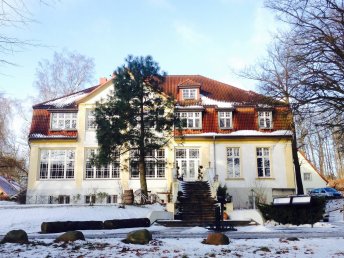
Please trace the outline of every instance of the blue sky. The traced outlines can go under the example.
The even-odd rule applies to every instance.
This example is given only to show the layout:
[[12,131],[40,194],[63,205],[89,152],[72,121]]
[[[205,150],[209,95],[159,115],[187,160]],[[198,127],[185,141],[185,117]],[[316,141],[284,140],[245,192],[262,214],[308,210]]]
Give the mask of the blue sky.
[[241,88],[254,90],[254,82],[240,79],[233,74],[231,69],[239,69],[247,65],[253,64],[258,57],[264,54],[265,48],[270,40],[270,33],[275,28],[273,15],[267,10],[263,8],[263,0],[104,0],[63,0],[55,1],[49,6],[39,4],[34,0],[29,0],[27,4],[37,22],[31,23],[24,27],[8,28],[4,31],[11,36],[32,40],[45,47],[29,47],[20,52],[16,52],[7,58],[19,66],[0,66],[0,92],[4,92],[12,98],[23,98],[37,94],[33,86],[37,64],[42,59],[52,59],[54,51],[59,52],[63,49],[74,50],[95,60],[96,70],[94,83],[98,83],[98,78],[110,76],[117,66],[122,65],[127,55],[151,55],[159,63],[161,68],[169,74],[200,74]]

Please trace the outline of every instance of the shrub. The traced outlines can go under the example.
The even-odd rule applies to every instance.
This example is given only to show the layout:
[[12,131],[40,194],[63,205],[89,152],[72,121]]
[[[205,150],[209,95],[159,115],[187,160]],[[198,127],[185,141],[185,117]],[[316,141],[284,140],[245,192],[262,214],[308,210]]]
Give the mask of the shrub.
[[291,224],[296,225],[307,224],[311,224],[313,227],[313,224],[323,219],[323,215],[325,211],[325,204],[326,202],[324,198],[320,198],[312,197],[309,204],[282,205],[264,204],[258,204],[258,207],[263,216],[265,220],[273,220],[279,223],[284,224]]
[[26,189],[25,189],[21,191],[17,194],[16,202],[20,204],[25,204],[26,202]]

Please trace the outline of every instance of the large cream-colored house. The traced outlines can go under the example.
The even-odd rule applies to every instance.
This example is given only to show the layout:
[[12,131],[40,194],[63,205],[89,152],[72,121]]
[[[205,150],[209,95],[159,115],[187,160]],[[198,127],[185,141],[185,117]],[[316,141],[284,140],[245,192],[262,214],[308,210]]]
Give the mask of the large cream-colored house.
[[[247,91],[198,75],[169,75],[162,86],[165,93],[174,96],[178,103],[176,110],[185,122],[182,133],[176,132],[173,140],[166,147],[151,153],[146,157],[148,190],[166,202],[175,200],[178,189],[178,175],[183,174],[183,180],[198,180],[198,174],[203,173],[203,180],[208,180],[213,190],[220,184],[226,184],[233,198],[234,208],[250,207],[253,195],[271,202],[272,197],[295,193],[295,182],[293,168],[291,145],[291,134],[289,130],[290,113],[287,107],[280,103],[266,105],[264,97],[251,91]],[[113,89],[112,80],[102,80],[101,84],[79,92],[33,106],[33,118],[29,137],[30,147],[30,163],[27,196],[27,203],[77,203],[81,204],[93,202],[100,203],[112,203],[121,202],[123,191],[129,189],[138,190],[140,186],[137,167],[129,154],[118,157],[118,160],[100,169],[90,166],[89,159],[91,153],[97,150],[97,144],[93,110],[97,101],[105,98]]]

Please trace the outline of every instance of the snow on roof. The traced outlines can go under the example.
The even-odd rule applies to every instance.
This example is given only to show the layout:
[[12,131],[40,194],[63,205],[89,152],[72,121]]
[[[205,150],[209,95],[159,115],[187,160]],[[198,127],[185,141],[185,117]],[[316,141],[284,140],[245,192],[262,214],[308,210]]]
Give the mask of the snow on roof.
[[19,190],[13,185],[12,184],[10,180],[9,180],[4,177],[0,176],[0,188],[6,195],[11,196],[12,196],[18,193]]
[[41,103],[34,105],[34,108],[39,109],[41,108],[46,109],[53,108],[57,109],[66,108],[75,108],[77,104],[77,100],[78,101],[82,99],[88,95],[95,89],[99,86],[97,85],[92,87],[91,87],[71,94],[54,99]]
[[236,131],[228,133],[218,133],[212,132],[196,134],[186,134],[183,136],[190,136],[194,137],[199,136],[291,136],[292,134],[293,133],[289,130],[279,130],[271,132],[265,132],[254,130],[239,130],[237,131]]
[[81,91],[71,95],[57,99],[50,101],[44,103],[44,105],[53,106],[57,108],[62,108],[70,105],[89,94],[90,93],[86,92]]
[[203,109],[205,108],[201,105],[195,105],[181,106],[178,105],[174,108],[179,109]]
[[220,108],[233,108],[235,103],[231,102],[220,101],[209,98],[203,95],[201,95],[202,104],[205,105],[214,105]]

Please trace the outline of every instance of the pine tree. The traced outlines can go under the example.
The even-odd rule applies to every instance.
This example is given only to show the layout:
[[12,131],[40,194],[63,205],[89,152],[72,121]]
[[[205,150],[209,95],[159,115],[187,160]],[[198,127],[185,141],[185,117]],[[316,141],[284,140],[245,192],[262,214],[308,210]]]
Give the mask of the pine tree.
[[136,159],[138,166],[142,194],[147,195],[146,169],[145,162],[145,157],[147,153],[161,148],[166,145],[171,137],[174,123],[174,104],[172,98],[163,93],[161,86],[164,81],[165,73],[161,72],[158,64],[150,56],[144,57],[136,57],[128,56],[124,65],[116,69],[113,80],[114,88],[113,92],[107,99],[97,103],[95,111],[95,118],[97,126],[97,138],[99,146],[99,152],[93,159],[96,165],[103,165],[109,163],[120,153],[130,152],[132,158]]

